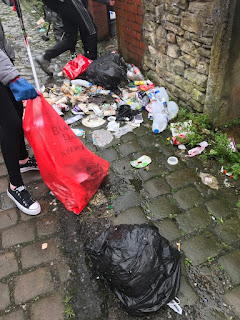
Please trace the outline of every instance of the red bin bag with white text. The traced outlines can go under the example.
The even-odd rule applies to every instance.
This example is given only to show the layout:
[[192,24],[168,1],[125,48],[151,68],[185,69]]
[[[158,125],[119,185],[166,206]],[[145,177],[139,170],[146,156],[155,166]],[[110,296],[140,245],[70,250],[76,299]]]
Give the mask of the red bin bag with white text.
[[79,214],[88,203],[91,198],[98,189],[102,181],[107,174],[109,167],[109,163],[88,150],[71,129],[46,100],[42,95],[33,100],[28,100],[25,112],[23,126],[26,138],[33,149],[39,168],[43,180],[53,193],[65,206],[70,211]]
[[65,76],[72,80],[76,78],[78,76],[86,71],[88,67],[92,62],[93,61],[84,56],[80,54],[76,57],[76,58],[71,61],[70,61],[64,66],[62,71]]

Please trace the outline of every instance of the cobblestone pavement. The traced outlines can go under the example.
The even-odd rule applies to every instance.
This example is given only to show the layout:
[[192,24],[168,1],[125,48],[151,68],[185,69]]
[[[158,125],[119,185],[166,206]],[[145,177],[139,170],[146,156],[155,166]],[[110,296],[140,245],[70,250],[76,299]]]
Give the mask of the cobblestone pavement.
[[[109,224],[153,222],[174,247],[177,242],[181,242],[182,260],[182,273],[179,297],[184,313],[182,318],[167,308],[141,319],[163,320],[168,319],[186,319],[209,320],[240,319],[240,214],[235,204],[239,201],[239,182],[230,181],[230,187],[226,187],[223,182],[224,178],[219,173],[219,164],[212,162],[203,162],[197,158],[187,158],[174,147],[166,143],[169,132],[153,136],[147,118],[143,125],[104,148],[96,148],[92,143],[91,132],[88,133],[84,142],[91,150],[110,162],[109,185],[101,188],[80,217],[68,212],[51,194],[38,173],[24,173],[24,181],[30,191],[41,203],[42,211],[38,217],[30,217],[20,212],[6,195],[8,181],[6,169],[1,155],[0,160],[0,320],[58,320],[70,318],[73,311],[72,319],[85,320],[107,319],[111,320],[134,319],[124,312],[111,292],[105,287],[95,281],[86,265],[82,239],[86,240],[89,236],[88,232],[93,234]],[[32,75],[16,14],[0,2],[0,13],[7,36],[13,41],[16,52],[16,66],[24,77],[33,83]],[[37,14],[23,10],[33,56],[43,51],[47,43],[41,39],[41,35],[36,29]],[[207,172],[216,176],[220,184],[219,190],[213,190],[203,184],[199,177],[199,172]],[[151,157],[152,162],[148,169],[132,169],[129,162],[144,153]],[[66,53],[54,61],[56,74],[68,59],[70,54]],[[41,84],[60,83],[58,78],[48,80],[37,65],[37,71]],[[180,160],[177,166],[168,166],[167,157],[176,154]],[[42,244],[48,244],[45,250]],[[114,208],[109,210],[109,203]],[[73,301],[71,306],[67,300]]]

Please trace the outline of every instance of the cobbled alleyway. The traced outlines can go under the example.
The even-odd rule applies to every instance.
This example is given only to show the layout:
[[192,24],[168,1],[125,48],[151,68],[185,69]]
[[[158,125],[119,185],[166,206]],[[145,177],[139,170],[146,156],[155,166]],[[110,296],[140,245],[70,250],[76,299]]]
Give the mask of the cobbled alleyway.
[[[171,133],[167,131],[159,135],[153,135],[146,115],[144,114],[145,123],[119,139],[114,139],[108,147],[100,148],[93,145],[90,130],[82,141],[91,150],[110,162],[110,170],[108,180],[100,189],[80,216],[67,211],[60,202],[53,197],[37,172],[28,172],[23,175],[26,186],[41,205],[42,211],[38,217],[30,217],[20,212],[6,194],[8,182],[7,173],[1,154],[0,158],[0,320],[60,320],[64,319],[91,320],[125,320],[135,319],[124,312],[119,303],[110,290],[93,277],[85,262],[84,241],[92,237],[100,230],[111,224],[152,223],[157,226],[161,235],[167,238],[174,247],[180,242],[182,255],[182,272],[179,296],[184,315],[180,316],[167,307],[154,314],[146,316],[140,319],[161,320],[171,319],[220,320],[240,319],[240,213],[236,206],[239,199],[239,181],[229,180],[230,186],[226,187],[223,182],[225,178],[219,172],[219,164],[212,162],[203,162],[197,158],[188,158],[175,147],[166,142]],[[0,14],[6,34],[13,44],[16,52],[16,66],[24,77],[34,84],[31,70],[17,15],[1,2],[0,7]],[[23,3],[23,12],[33,57],[42,52],[50,43],[42,40],[36,24],[39,17],[38,13],[31,12],[32,8]],[[199,176],[200,172],[210,173],[218,178],[220,186],[219,190],[213,190],[203,184]],[[130,161],[144,154],[150,156],[152,160],[148,170],[131,168]],[[49,86],[62,83],[63,79],[56,76],[51,80],[36,66],[41,85]],[[53,64],[56,75],[69,58],[69,52],[55,59]],[[170,166],[167,162],[167,158],[172,155],[179,157],[179,163],[175,166]],[[75,126],[87,130],[78,122]]]

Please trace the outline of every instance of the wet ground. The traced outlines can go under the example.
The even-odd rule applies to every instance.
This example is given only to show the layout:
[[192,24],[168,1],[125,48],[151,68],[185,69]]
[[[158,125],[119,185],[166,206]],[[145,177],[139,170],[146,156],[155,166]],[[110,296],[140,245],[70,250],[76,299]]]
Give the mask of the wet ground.
[[[220,165],[213,161],[202,162],[199,158],[189,158],[168,142],[170,132],[166,131],[158,136],[151,133],[151,125],[144,112],[144,122],[140,127],[118,139],[114,139],[112,143],[103,148],[96,147],[92,142],[91,129],[87,129],[80,123],[76,123],[75,128],[82,128],[87,131],[86,138],[80,138],[89,149],[110,162],[110,171],[97,193],[79,216],[67,211],[61,203],[57,200],[57,216],[59,227],[56,237],[63,256],[67,259],[70,271],[70,277],[64,290],[65,300],[65,319],[88,320],[107,320],[138,319],[161,320],[172,319],[221,320],[240,319],[240,214],[236,204],[240,200],[239,191],[240,181],[227,180],[220,172]],[[178,295],[183,309],[183,316],[178,315],[166,306],[157,312],[140,318],[132,317],[125,312],[118,300],[106,285],[91,271],[84,247],[103,230],[112,224],[123,224],[149,223],[158,227],[160,234],[169,240],[172,247],[181,242],[182,264],[181,287]],[[0,12],[6,32],[15,44],[16,54],[16,64],[21,72],[29,81],[33,82],[30,68],[27,61],[26,52],[17,20],[7,7],[0,3]],[[36,22],[39,16],[34,12],[30,13],[32,8],[23,3],[25,20],[29,35],[31,48],[34,56],[43,50],[49,43],[44,42],[36,28]],[[37,66],[37,72],[42,85],[61,84],[63,79],[56,76],[70,56],[66,53],[54,61],[55,77],[49,80]],[[218,190],[213,190],[202,183],[199,176],[200,172],[210,173],[217,178],[220,186]],[[129,162],[144,154],[150,156],[153,162],[145,169],[133,169]],[[60,320],[53,314],[47,318],[32,318],[27,310],[22,318],[3,318],[20,320],[27,319]],[[173,167],[167,163],[167,158],[172,155],[178,156],[179,164]],[[46,201],[51,202],[53,197],[47,192]],[[101,47],[116,44],[116,40],[111,43],[104,43]],[[39,295],[40,300],[45,297]]]

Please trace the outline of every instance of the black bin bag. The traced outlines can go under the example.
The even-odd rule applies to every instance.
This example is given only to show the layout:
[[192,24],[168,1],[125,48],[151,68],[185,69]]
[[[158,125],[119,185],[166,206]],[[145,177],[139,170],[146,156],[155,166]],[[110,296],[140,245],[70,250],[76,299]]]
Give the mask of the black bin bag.
[[157,228],[146,224],[140,225],[121,225],[109,228],[104,231],[91,243],[86,246],[86,250],[90,258],[94,272],[102,277],[120,300],[128,313],[134,316],[139,316],[156,311],[176,297],[180,283],[180,253],[175,249],[170,246],[168,241],[160,235]]
[[104,87],[102,88],[113,90],[119,85],[121,81],[127,81],[127,67],[123,61],[120,55],[116,53],[109,53],[111,54],[106,54],[100,57],[92,62],[87,69],[86,74],[86,80],[92,83]]

